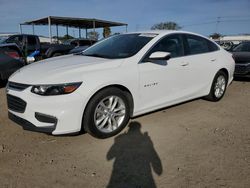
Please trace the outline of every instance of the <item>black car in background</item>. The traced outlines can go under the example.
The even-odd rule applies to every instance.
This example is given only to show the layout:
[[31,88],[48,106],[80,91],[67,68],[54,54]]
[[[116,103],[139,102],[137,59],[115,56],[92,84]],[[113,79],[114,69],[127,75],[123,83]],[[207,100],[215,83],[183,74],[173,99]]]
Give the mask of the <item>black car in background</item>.
[[61,44],[56,44],[44,43],[40,42],[40,41],[39,37],[35,35],[23,34],[17,34],[11,36],[0,39],[0,44],[4,44],[15,43],[19,48],[21,50],[25,57],[32,55],[34,52],[38,52],[35,57],[35,61],[44,59],[57,56],[64,55],[68,54],[70,51],[76,49],[75,53],[76,52],[80,51],[75,48],[83,47],[85,48],[90,46],[96,42],[95,40],[80,38],[82,39],[72,39],[68,40]]
[[22,53],[20,49],[16,44],[12,43],[8,44],[0,44],[0,81],[1,83],[7,80],[12,73],[13,73],[25,65],[25,60]]
[[249,77],[250,79],[250,41],[246,41],[248,42],[243,42],[241,43],[233,49],[231,53],[232,53],[235,60],[235,77]]

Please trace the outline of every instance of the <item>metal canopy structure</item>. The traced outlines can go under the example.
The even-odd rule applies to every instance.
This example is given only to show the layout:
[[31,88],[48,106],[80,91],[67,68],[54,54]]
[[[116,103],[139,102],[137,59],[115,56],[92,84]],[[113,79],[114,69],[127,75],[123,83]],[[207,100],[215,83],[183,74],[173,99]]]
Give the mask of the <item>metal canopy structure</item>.
[[79,30],[79,37],[82,37],[80,36],[81,32],[81,29],[85,29],[86,31],[86,38],[87,36],[87,29],[92,29],[95,31],[96,28],[112,27],[121,26],[126,26],[126,32],[127,30],[127,24],[123,23],[110,21],[97,19],[93,18],[83,18],[63,17],[53,16],[49,16],[47,17],[38,19],[30,21],[27,21],[21,24],[20,25],[20,31],[22,34],[22,25],[32,25],[33,29],[33,35],[34,33],[34,26],[37,25],[48,25],[49,27],[49,35],[52,42],[52,36],[51,27],[52,25],[56,26],[57,32],[57,37],[58,35],[58,26],[65,26],[66,28],[67,34],[68,36],[68,27],[78,28]]

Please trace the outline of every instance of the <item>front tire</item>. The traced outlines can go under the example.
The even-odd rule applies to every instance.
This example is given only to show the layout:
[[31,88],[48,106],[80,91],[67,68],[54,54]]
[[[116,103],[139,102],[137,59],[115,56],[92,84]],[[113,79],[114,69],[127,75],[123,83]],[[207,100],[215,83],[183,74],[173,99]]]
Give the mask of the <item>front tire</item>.
[[225,93],[227,86],[228,81],[228,77],[226,73],[222,71],[219,71],[215,76],[211,87],[209,95],[204,98],[210,101],[216,102],[222,99]]
[[124,92],[117,88],[111,87],[113,88],[106,88],[94,95],[88,104],[85,111],[83,118],[83,122],[84,130],[93,136],[99,138],[107,138],[115,135],[122,131],[127,124],[129,120],[130,116],[130,112],[129,103],[127,96]]

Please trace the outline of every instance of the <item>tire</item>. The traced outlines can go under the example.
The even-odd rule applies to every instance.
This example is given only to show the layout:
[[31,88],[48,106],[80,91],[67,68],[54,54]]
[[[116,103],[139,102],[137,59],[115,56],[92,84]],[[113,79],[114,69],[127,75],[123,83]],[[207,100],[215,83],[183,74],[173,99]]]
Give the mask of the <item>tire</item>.
[[54,57],[55,57],[63,55],[64,54],[59,53],[55,53],[51,56]]
[[222,99],[225,93],[227,88],[228,78],[227,74],[224,72],[223,71],[218,71],[213,80],[213,82],[210,91],[209,95],[208,95],[204,98],[210,101],[216,102]]
[[93,136],[97,138],[107,138],[113,136],[117,134],[123,130],[127,124],[130,118],[130,110],[129,101],[127,97],[127,93],[119,89],[114,87],[106,88],[100,91],[92,97],[87,106],[83,116],[83,126],[84,130]]

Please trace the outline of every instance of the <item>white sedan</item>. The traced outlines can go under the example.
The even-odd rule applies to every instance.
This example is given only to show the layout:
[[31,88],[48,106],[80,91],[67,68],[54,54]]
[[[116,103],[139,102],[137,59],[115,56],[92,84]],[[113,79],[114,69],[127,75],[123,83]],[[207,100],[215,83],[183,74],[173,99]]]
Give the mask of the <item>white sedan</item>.
[[7,96],[9,115],[10,119],[22,125],[26,129],[50,133],[54,135],[74,133],[83,130],[98,138],[106,138],[117,134],[125,127],[130,118],[159,109],[196,98],[204,97],[212,101],[219,101],[223,96],[227,87],[233,79],[235,64],[231,54],[222,49],[215,43],[207,38],[197,34],[180,31],[151,31],[147,32],[138,32],[115,35],[99,42],[83,52],[78,54],[53,58],[29,65],[14,73],[9,80],[7,87]]

